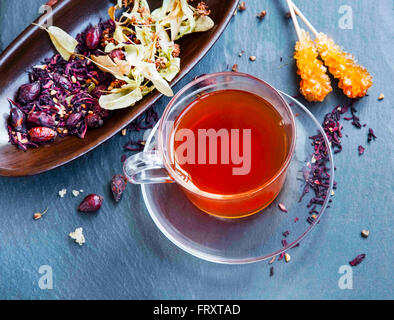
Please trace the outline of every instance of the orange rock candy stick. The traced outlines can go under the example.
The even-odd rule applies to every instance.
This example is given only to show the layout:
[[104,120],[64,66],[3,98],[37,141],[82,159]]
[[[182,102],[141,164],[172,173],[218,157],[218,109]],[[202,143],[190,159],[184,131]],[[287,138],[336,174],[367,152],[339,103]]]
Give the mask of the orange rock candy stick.
[[326,73],[327,69],[318,58],[318,52],[313,42],[310,37],[309,33],[302,29],[300,31],[300,40],[296,42],[294,56],[298,69],[297,73],[301,76],[300,87],[300,91],[305,98],[310,102],[317,101],[321,102],[332,89],[330,79]]
[[298,70],[297,73],[301,76],[300,87],[300,91],[305,98],[310,102],[317,101],[321,102],[332,89],[330,79],[326,73],[327,69],[323,65],[322,61],[318,60],[318,51],[308,32],[300,28],[292,6],[288,0],[287,1],[298,39],[295,46],[294,58],[295,58]]
[[328,68],[330,73],[339,80],[338,86],[343,90],[344,94],[350,98],[359,98],[365,96],[368,89],[373,85],[372,78],[366,68],[356,63],[355,58],[350,54],[346,52],[330,38],[323,33],[319,33],[311,24],[302,13],[294,4],[291,0],[288,0],[295,11],[316,37],[315,42],[318,51],[325,64]]

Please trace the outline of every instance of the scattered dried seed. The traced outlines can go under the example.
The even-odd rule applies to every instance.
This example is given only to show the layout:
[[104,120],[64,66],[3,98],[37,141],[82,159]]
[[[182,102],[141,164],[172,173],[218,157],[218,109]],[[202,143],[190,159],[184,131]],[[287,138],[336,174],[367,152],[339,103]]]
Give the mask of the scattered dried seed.
[[251,61],[255,61],[256,60],[256,56],[250,56],[249,59]]
[[270,276],[271,278],[274,274],[274,268],[272,265],[270,268]]
[[261,20],[263,20],[267,13],[266,10],[264,10],[262,11],[257,14],[257,18]]
[[286,252],[284,256],[286,263],[290,261],[291,260],[291,256],[287,253]]
[[235,63],[232,67],[232,71],[234,72],[238,72],[238,65],[236,64]]
[[383,100],[384,99],[384,95],[385,94],[381,93],[378,98],[378,100]]
[[243,1],[239,4],[238,9],[239,11],[243,11],[246,10],[246,5],[245,1]]
[[280,210],[287,213],[288,211],[285,206],[284,204],[280,203],[279,202],[278,206]]
[[124,130],[123,128],[121,132],[122,136],[125,136],[127,132],[127,131],[126,127]]
[[35,220],[37,220],[41,218],[48,210],[48,208],[46,208],[42,213],[38,212],[39,213],[34,213],[33,218]]
[[359,155],[362,155],[364,153],[365,149],[362,145],[359,145],[358,148]]
[[363,229],[361,232],[362,237],[367,238],[369,235],[369,230]]
[[275,261],[276,257],[277,256],[273,256],[269,262],[269,264],[271,264]]
[[242,58],[242,54],[243,55],[245,51],[243,50],[238,54],[240,58],[241,56]]

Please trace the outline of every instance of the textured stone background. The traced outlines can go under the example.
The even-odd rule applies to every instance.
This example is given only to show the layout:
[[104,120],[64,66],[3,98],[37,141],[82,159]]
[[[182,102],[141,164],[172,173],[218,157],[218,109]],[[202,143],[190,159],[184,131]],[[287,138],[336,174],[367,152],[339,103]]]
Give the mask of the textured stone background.
[[[362,122],[369,126],[358,131],[348,123],[344,123],[343,151],[335,156],[337,189],[334,201],[319,225],[292,254],[291,263],[275,262],[275,276],[270,279],[268,262],[239,266],[220,265],[199,260],[176,247],[160,233],[148,215],[138,186],[129,186],[123,200],[116,206],[111,199],[108,186],[110,176],[121,171],[122,146],[129,138],[118,135],[86,155],[58,169],[30,178],[0,178],[0,299],[128,299],[324,299],[328,298],[349,299],[393,298],[393,175],[393,96],[392,83],[394,74],[392,54],[394,25],[393,4],[392,0],[330,1],[318,0],[295,1],[316,26],[332,36],[358,59],[374,75],[374,84],[368,96],[355,104]],[[222,36],[205,58],[175,88],[175,92],[198,74],[227,70],[236,62],[240,70],[262,78],[280,89],[292,94],[297,92],[297,80],[292,54],[295,36],[291,22],[284,19],[286,1],[248,0],[246,11],[235,16]],[[26,26],[38,16],[38,9],[44,0],[0,0],[0,48],[4,49]],[[73,189],[82,189],[86,192],[104,194],[106,199],[100,214],[88,216],[80,214],[75,210],[82,197],[75,198],[69,193]],[[338,268],[362,252],[368,254],[363,263],[353,269],[353,290],[338,289]],[[336,105],[347,102],[337,88],[322,104],[308,105],[319,121]],[[53,290],[41,290],[38,285],[41,265],[50,265],[53,270]],[[342,30],[338,24],[342,14],[338,11],[342,5],[350,5],[353,11],[353,30]],[[87,242],[81,248],[68,238],[68,233],[78,226],[83,226]],[[367,127],[374,128],[378,140],[366,145]],[[32,213],[49,208],[47,215],[38,221],[32,221]],[[267,10],[267,17],[260,23],[254,16],[263,9]],[[65,187],[70,191],[63,200],[58,197],[56,192]],[[360,232],[364,227],[371,231],[369,239],[361,239]],[[359,158],[357,150],[359,144],[366,146],[365,154]],[[163,98],[155,106],[161,111],[169,99]],[[386,98],[378,103],[377,98],[382,91]],[[250,54],[258,57],[254,63],[248,60]],[[237,53],[245,49],[245,54],[240,58]]]

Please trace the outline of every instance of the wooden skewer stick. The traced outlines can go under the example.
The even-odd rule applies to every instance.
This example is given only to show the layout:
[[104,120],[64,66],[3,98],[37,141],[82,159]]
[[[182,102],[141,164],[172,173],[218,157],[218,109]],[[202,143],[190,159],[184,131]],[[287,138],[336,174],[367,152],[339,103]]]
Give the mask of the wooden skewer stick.
[[290,11],[291,17],[292,18],[295,29],[297,36],[298,40],[301,40],[301,33],[300,26],[299,26],[297,18],[295,14],[293,6],[290,0],[286,0]]
[[288,0],[288,4],[290,2],[291,5],[294,10],[301,19],[310,30],[317,38],[318,32],[308,20],[297,7],[292,0]]

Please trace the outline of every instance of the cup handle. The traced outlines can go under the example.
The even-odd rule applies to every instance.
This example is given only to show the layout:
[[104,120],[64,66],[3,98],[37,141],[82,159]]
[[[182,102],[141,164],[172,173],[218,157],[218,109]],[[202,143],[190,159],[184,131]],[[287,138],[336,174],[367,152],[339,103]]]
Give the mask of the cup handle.
[[171,183],[175,181],[168,175],[160,156],[156,150],[152,150],[148,151],[141,152],[127,158],[124,164],[123,169],[125,175],[130,182],[134,184],[143,184],[166,183]]

